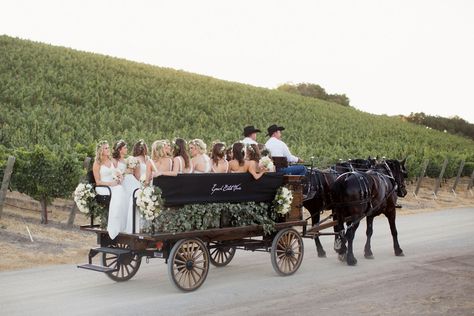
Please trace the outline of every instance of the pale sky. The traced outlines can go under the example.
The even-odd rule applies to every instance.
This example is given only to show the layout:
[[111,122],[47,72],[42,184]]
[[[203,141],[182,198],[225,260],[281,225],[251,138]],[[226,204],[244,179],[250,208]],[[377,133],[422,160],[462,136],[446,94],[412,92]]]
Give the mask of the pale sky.
[[368,0],[287,1],[231,0],[168,1],[152,0],[109,1],[93,0],[29,0],[0,0],[0,34],[124,58],[163,67],[167,67],[272,89],[285,82],[298,83],[305,82],[319,84],[329,93],[345,93],[350,99],[351,105],[365,112],[390,115],[417,112],[448,117],[457,115],[474,124],[473,98],[474,70],[474,0],[398,0],[394,1]]

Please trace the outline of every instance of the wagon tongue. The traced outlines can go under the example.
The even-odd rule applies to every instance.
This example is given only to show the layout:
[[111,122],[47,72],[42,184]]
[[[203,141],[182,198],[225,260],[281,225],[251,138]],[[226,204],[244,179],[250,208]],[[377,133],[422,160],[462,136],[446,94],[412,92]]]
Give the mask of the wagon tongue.
[[99,253],[108,254],[112,254],[117,256],[117,261],[122,261],[121,259],[124,257],[130,256],[132,250],[126,249],[115,248],[107,247],[101,247],[95,248],[90,249],[89,254],[89,263],[76,266],[80,268],[104,273],[113,272],[118,270],[118,264],[113,267],[109,267],[101,265],[97,265],[92,263],[92,258]]

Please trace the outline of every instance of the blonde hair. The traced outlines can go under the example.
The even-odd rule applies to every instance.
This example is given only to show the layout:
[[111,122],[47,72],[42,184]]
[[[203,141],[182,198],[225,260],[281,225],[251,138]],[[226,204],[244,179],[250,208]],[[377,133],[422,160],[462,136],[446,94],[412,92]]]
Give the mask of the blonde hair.
[[203,140],[199,139],[194,139],[189,142],[190,145],[193,145],[198,148],[200,153],[202,154],[206,153],[207,147]]
[[157,160],[159,159],[167,156],[165,152],[164,153],[164,148],[169,142],[166,140],[156,140],[152,145],[151,155],[151,159],[153,160]]
[[108,145],[108,141],[104,140],[97,142],[95,153],[95,162],[97,162],[100,166],[103,162],[102,159],[103,147],[104,145]]

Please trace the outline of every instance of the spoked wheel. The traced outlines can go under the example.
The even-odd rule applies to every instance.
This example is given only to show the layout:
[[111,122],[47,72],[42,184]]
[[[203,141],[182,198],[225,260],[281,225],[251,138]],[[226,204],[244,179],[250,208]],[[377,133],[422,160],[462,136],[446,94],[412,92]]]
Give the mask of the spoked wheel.
[[209,256],[208,249],[200,239],[182,239],[175,244],[171,250],[168,260],[168,274],[173,284],[179,289],[185,291],[193,291],[200,287],[204,282],[207,276],[209,268]]
[[[120,282],[126,281],[132,278],[137,272],[141,264],[141,256],[132,252],[129,254],[121,254],[119,259],[119,255],[115,254],[107,253],[103,253],[102,259],[102,263],[104,266],[117,269],[117,271],[107,272],[106,275],[110,278],[115,281]],[[129,244],[120,243],[116,243],[118,244],[108,246],[111,248],[116,248],[125,250],[130,248]]]
[[271,260],[274,270],[279,274],[283,276],[290,275],[297,271],[300,266],[301,265],[304,253],[304,248],[303,241],[299,233],[295,230],[291,228],[280,230],[273,239],[271,251]]
[[208,245],[210,257],[210,263],[217,267],[222,267],[227,265],[233,258],[235,254],[236,250],[236,246],[227,246],[221,242],[209,242]]

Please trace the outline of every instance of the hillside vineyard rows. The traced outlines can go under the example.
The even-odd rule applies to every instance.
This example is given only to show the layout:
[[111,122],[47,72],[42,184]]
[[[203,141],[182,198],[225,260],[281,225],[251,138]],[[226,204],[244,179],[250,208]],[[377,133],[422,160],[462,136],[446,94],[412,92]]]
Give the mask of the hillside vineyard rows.
[[[461,160],[466,160],[465,174],[472,172],[474,159],[474,141],[424,128],[393,117],[374,115],[336,104],[274,90],[255,87],[176,70],[148,65],[4,36],[0,36],[0,152],[2,165],[6,154],[20,147],[30,150],[38,144],[59,155],[78,153],[78,165],[85,154],[91,155],[96,141],[106,139],[112,142],[124,138],[130,145],[142,138],[150,145],[155,139],[202,138],[209,144],[217,139],[230,145],[241,138],[242,128],[247,125],[254,125],[264,131],[271,123],[285,126],[284,139],[294,153],[307,161],[314,155],[316,166],[323,168],[339,159],[362,158],[377,156],[401,159],[408,156],[408,167],[411,176],[417,175],[422,162],[427,158],[434,166],[441,166],[444,158],[450,159],[445,176],[454,176]],[[263,143],[267,139],[262,132],[257,139]]]

